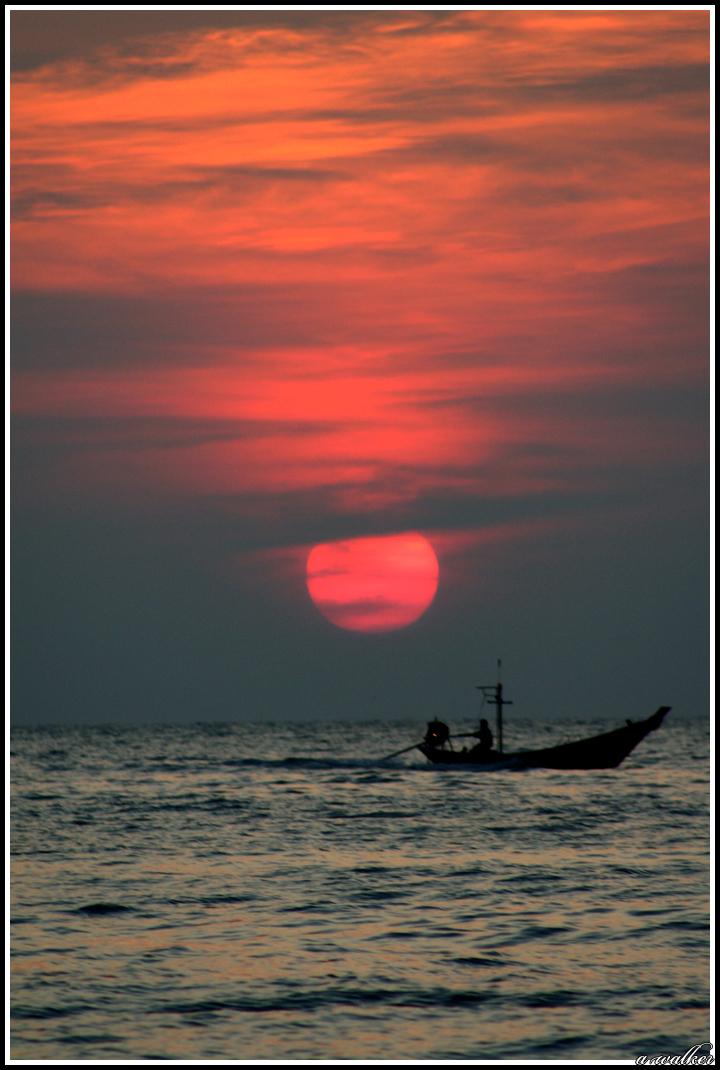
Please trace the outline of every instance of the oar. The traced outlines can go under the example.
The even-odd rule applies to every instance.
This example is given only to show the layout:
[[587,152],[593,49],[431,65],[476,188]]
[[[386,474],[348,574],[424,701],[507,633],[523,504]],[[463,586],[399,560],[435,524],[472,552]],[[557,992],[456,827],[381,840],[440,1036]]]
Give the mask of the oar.
[[421,743],[417,743],[395,752],[380,759],[380,761],[386,761],[417,748],[421,745],[423,741],[419,742]]
[[466,733],[453,734],[452,738],[462,738],[471,737],[478,738],[479,734],[478,732],[470,732]]

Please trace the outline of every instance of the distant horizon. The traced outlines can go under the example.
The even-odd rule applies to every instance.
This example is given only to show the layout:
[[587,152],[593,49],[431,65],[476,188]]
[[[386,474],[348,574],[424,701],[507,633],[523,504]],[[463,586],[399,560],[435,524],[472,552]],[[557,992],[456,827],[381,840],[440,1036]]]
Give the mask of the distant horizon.
[[[391,727],[424,726],[427,720],[407,718],[392,720],[360,717],[356,719],[295,719],[289,718],[285,721],[251,720],[176,721],[55,723],[38,721],[24,724],[10,723],[11,730],[43,728],[63,730],[79,728],[118,729],[122,730],[139,728],[238,727],[250,726],[269,730],[273,728],[291,725],[355,726],[386,726]],[[505,736],[512,735],[512,726],[542,722],[589,724],[600,722],[618,723],[618,727],[624,727],[627,718],[608,713],[604,715],[588,716],[559,715],[554,717],[546,713],[541,716],[523,715],[512,721],[506,716],[503,721]],[[663,725],[663,730],[672,725],[672,718],[684,720],[711,720],[711,713],[677,712],[671,709]],[[445,716],[439,711],[430,717],[436,716],[450,725],[477,723],[479,716]],[[654,709],[630,719],[637,721],[645,720],[654,713]],[[494,715],[487,716],[490,727],[494,731]]]

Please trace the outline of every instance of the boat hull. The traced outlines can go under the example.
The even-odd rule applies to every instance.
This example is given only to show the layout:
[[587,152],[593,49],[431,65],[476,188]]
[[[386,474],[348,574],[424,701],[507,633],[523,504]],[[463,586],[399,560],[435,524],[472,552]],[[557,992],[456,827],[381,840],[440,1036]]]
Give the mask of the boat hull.
[[625,727],[587,739],[533,751],[521,751],[502,755],[494,751],[478,753],[478,747],[467,751],[453,751],[422,744],[418,748],[433,764],[454,765],[468,765],[488,771],[512,769],[542,768],[564,770],[583,770],[616,768],[648,733],[659,728],[670,707],[660,707],[652,717],[636,723],[628,723]]

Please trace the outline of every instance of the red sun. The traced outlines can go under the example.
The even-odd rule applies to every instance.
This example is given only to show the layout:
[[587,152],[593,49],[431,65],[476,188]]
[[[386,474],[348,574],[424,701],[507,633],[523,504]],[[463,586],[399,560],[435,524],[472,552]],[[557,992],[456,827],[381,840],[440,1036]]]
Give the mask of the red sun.
[[375,633],[390,631],[405,627],[419,618],[432,602],[437,588],[438,562],[430,543],[416,532],[401,535],[361,538],[315,546],[309,556],[307,564],[307,583],[311,598],[322,614],[335,625],[350,630]]

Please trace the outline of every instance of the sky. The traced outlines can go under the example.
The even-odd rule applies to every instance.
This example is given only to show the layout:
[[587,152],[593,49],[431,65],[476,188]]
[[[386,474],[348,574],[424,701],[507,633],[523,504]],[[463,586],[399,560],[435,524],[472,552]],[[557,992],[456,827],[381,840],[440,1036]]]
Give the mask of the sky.
[[[10,11],[11,97],[12,711],[16,724],[114,724],[213,721],[444,719],[459,727],[478,716],[477,685],[493,683],[502,658],[508,746],[514,718],[643,718],[665,703],[679,716],[706,715],[709,699],[709,10],[614,9]],[[367,633],[334,624],[310,599],[305,566],[315,546],[408,533],[427,539],[437,559],[437,590],[426,611],[403,628]]]

